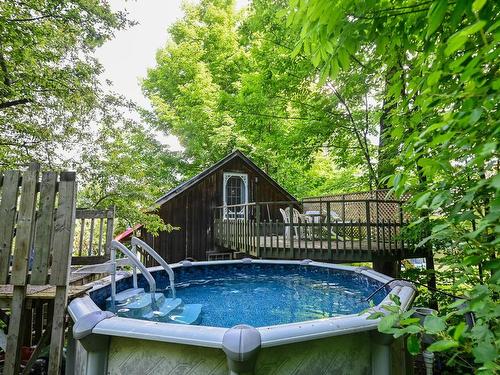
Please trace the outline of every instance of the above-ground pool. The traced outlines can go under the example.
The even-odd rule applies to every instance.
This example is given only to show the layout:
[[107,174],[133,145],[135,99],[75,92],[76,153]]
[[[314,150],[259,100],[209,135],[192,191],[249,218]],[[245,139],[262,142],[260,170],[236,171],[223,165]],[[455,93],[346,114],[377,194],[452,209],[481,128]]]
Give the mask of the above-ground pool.
[[[162,300],[178,301],[179,306],[199,306],[199,317],[188,324],[179,324],[165,316],[161,322],[148,310],[132,318],[126,317],[128,310],[108,304],[111,288],[108,282],[96,283],[87,296],[73,301],[68,308],[75,323],[74,332],[81,345],[75,345],[79,350],[70,351],[70,363],[76,373],[99,374],[107,372],[111,374],[139,373],[240,374],[246,373],[269,374],[344,374],[371,374],[397,373],[398,366],[390,359],[395,350],[393,340],[376,332],[377,320],[367,319],[369,307],[381,310],[384,304],[392,303],[389,294],[398,295],[403,309],[407,308],[414,298],[415,291],[411,284],[397,281],[364,267],[351,267],[307,261],[271,261],[246,259],[237,261],[209,262],[184,262],[172,265],[175,275],[176,299],[172,299],[167,272],[159,267],[150,269],[158,289],[163,290]],[[132,288],[132,278],[127,274],[116,282],[117,293]],[[148,291],[148,285],[143,277],[138,278],[138,287]],[[171,315],[178,311],[171,307]]]

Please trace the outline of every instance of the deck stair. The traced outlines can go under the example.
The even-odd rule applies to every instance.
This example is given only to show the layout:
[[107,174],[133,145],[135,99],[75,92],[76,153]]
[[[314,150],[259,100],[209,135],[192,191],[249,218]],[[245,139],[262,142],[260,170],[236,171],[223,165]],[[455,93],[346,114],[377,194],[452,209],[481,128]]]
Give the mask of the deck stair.
[[116,294],[115,301],[115,307],[113,309],[111,296],[106,299],[107,310],[115,310],[118,316],[132,318],[171,323],[185,324],[190,325],[199,324],[201,321],[201,311],[202,305],[198,304],[184,304],[180,298],[167,298],[161,293],[154,293],[154,303],[152,300],[152,293],[147,293],[141,288],[131,288]]

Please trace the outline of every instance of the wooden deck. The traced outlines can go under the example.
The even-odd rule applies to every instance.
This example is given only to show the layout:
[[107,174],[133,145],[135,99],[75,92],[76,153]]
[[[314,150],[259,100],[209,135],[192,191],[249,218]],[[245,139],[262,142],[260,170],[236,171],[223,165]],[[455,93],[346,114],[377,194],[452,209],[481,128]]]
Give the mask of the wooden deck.
[[[309,259],[334,262],[369,262],[376,260],[399,260],[424,256],[422,250],[416,250],[415,238],[409,239],[402,234],[407,223],[399,201],[365,199],[367,200],[346,200],[331,202],[307,202],[308,206],[298,207],[296,202],[274,202],[256,203],[239,206],[242,217],[237,219],[225,217],[223,214],[227,208],[219,207],[221,214],[215,216],[213,228],[214,233],[215,251],[220,253],[227,252],[236,252],[259,258],[282,259]],[[305,212],[316,212],[316,217],[303,218],[297,222],[284,222],[272,215],[281,207],[288,207],[290,213],[293,209]],[[331,211],[331,215],[324,214]]]
[[[49,300],[54,300],[56,295],[56,286],[46,285],[26,285],[26,299]],[[0,305],[9,304],[9,301],[12,299],[14,290],[14,285],[10,284],[0,285]],[[78,297],[85,293],[87,290],[91,289],[91,286],[78,286],[70,285],[68,288],[68,300]]]
[[[392,259],[400,259],[417,258],[425,256],[422,252],[404,248],[401,242],[397,245],[393,242],[371,242],[369,247],[368,241],[364,240],[335,241],[321,240],[317,239],[313,240],[299,239],[295,238],[292,245],[291,240],[281,237],[274,237],[260,236],[259,247],[252,245],[244,252],[250,256],[256,256],[268,259],[310,259],[320,261],[345,262],[372,262],[374,257]],[[223,246],[227,250],[239,252],[244,248],[247,240],[254,244],[257,243],[257,237],[251,238],[241,238],[228,246]]]

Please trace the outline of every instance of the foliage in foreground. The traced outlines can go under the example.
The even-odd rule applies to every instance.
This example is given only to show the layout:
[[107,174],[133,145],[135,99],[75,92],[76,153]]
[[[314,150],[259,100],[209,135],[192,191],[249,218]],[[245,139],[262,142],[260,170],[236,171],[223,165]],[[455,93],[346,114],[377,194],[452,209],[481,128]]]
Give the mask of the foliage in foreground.
[[[450,363],[466,371],[499,372],[500,329],[499,322],[500,263],[497,258],[500,241],[500,206],[499,143],[500,127],[498,106],[500,97],[499,57],[500,27],[498,2],[484,0],[451,2],[440,0],[420,2],[410,1],[339,1],[334,4],[328,0],[292,1],[287,15],[289,24],[301,26],[301,39],[293,53],[306,53],[313,63],[321,69],[321,79],[335,83],[341,71],[358,62],[360,55],[371,52],[388,85],[384,100],[388,123],[382,138],[388,139],[393,149],[393,163],[397,167],[389,182],[398,194],[410,192],[414,197],[407,207],[415,216],[414,227],[430,228],[421,245],[434,250],[445,270],[452,270],[456,278],[449,290],[464,297],[461,301],[440,305],[440,315],[427,318],[423,325],[419,325],[407,314],[399,315],[397,311],[382,320],[379,330],[397,335],[407,332],[409,350],[418,352],[423,332],[436,334],[439,340],[426,349],[449,353]],[[476,319],[474,327],[469,330],[464,324],[464,315],[472,311]]]

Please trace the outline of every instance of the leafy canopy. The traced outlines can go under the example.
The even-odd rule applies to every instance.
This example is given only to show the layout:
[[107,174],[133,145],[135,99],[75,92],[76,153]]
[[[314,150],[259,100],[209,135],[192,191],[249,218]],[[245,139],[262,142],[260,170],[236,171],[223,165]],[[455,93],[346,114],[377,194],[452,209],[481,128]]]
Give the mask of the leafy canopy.
[[20,1],[0,1],[0,164],[8,166],[25,163],[32,159],[52,164],[57,163],[62,147],[71,147],[72,142],[77,143],[82,140],[82,132],[94,118],[94,109],[99,108],[104,102],[98,79],[101,67],[92,55],[94,49],[113,36],[114,31],[131,24],[123,12],[113,12],[107,3],[96,0],[32,0]]

